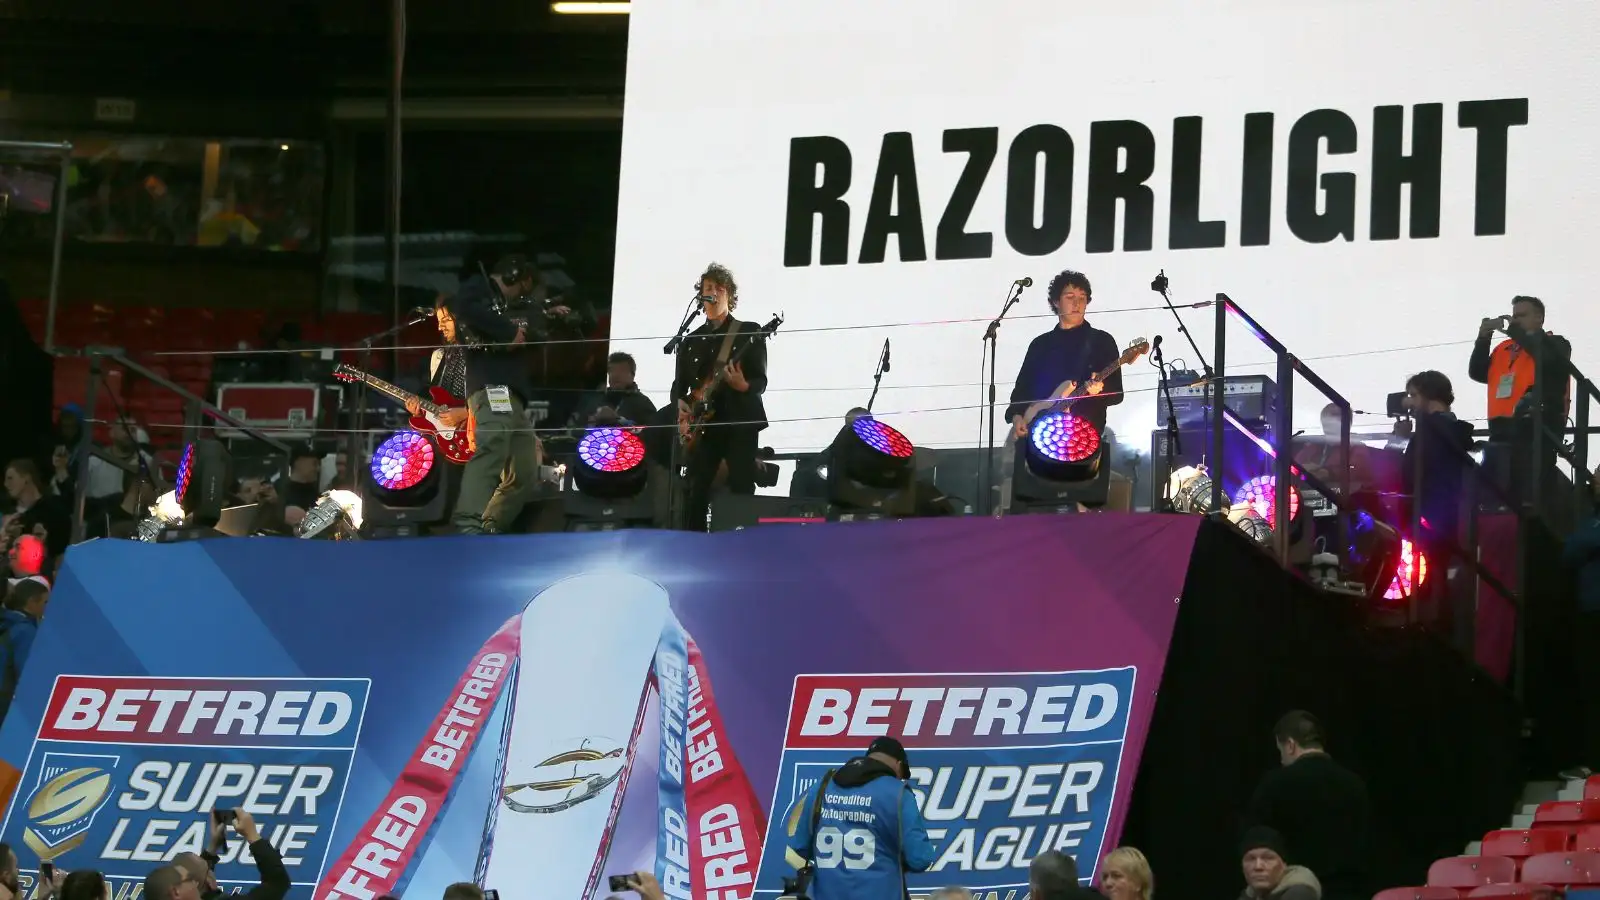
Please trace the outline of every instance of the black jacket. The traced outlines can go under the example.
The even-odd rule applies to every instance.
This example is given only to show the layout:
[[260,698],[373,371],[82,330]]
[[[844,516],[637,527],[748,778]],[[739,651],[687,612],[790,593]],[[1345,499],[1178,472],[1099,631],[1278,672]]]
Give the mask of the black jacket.
[[710,399],[715,408],[715,420],[724,423],[738,422],[757,423],[760,428],[766,428],[767,417],[762,396],[767,386],[767,353],[764,341],[753,340],[761,327],[754,323],[736,320],[731,315],[717,328],[708,322],[691,332],[680,347],[669,407],[686,397],[714,373],[728,326],[738,328],[730,354],[730,360],[747,345],[751,345],[739,359],[742,371],[749,384],[749,390],[740,392],[724,385]]
[[569,422],[569,427],[581,432],[591,424],[589,420],[600,408],[609,407],[615,410],[620,418],[631,425],[650,425],[655,417],[656,408],[649,398],[636,388],[625,390],[614,390],[608,389],[587,394],[581,399]]
[[[260,883],[242,895],[247,900],[282,900],[291,890],[291,880],[278,850],[264,837],[249,844],[251,856],[256,863],[260,877]],[[217,889],[203,894],[203,900],[218,900],[228,894],[225,890]],[[202,853],[202,857],[214,871],[219,858],[208,850]]]
[[[1120,355],[1116,339],[1108,333],[1094,328],[1086,322],[1072,329],[1054,328],[1036,337],[1029,345],[1015,383],[1005,415],[1007,423],[1022,414],[1035,402],[1048,398],[1064,382],[1070,380],[1084,384],[1094,372],[1113,364]],[[1108,407],[1123,402],[1122,372],[1119,367],[1107,375],[1101,395],[1077,400],[1071,406],[1073,414],[1091,422],[1100,430],[1104,431]]]
[[525,345],[509,345],[516,337],[519,325],[494,309],[498,289],[480,274],[465,281],[455,295],[444,304],[463,332],[458,338],[466,347],[466,375],[468,398],[489,385],[505,385],[526,401],[531,394]]
[[[1404,526],[1408,531],[1413,521],[1412,503],[1419,503],[1426,531],[1444,540],[1459,542],[1458,528],[1465,499],[1462,494],[1467,487],[1466,477],[1472,463],[1468,453],[1472,444],[1472,425],[1458,419],[1450,412],[1424,413],[1416,417],[1412,435],[1403,454],[1401,477],[1405,499],[1402,504]],[[1419,483],[1417,479],[1419,468],[1422,476]]]
[[1350,896],[1370,897],[1367,863],[1369,849],[1370,803],[1364,780],[1326,754],[1307,754],[1291,764],[1268,772],[1259,783],[1250,805],[1247,825],[1266,825],[1283,834],[1293,864],[1311,869],[1320,881],[1323,896],[1345,897]]

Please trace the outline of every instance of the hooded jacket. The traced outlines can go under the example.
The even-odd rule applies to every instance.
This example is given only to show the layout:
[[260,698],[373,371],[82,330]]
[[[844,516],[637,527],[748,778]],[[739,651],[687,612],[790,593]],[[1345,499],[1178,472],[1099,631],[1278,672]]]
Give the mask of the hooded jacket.
[[[1405,496],[1418,499],[1422,518],[1427,522],[1424,531],[1445,540],[1458,541],[1457,528],[1461,516],[1463,487],[1470,460],[1466,453],[1472,446],[1472,425],[1457,419],[1451,411],[1419,414],[1404,454],[1401,475]],[[1405,528],[1410,529],[1412,512],[1409,503],[1405,505]]]
[[[868,757],[859,757],[846,762],[830,780],[800,796],[789,816],[794,825],[787,846],[816,865],[808,895],[814,900],[891,900],[905,896],[904,871],[926,871],[937,857],[928,835],[916,796],[888,765]],[[819,812],[816,836],[812,834],[813,810]],[[819,790],[821,794],[820,808],[815,804]]]
[[1264,895],[1258,894],[1248,887],[1239,895],[1239,900],[1321,900],[1322,892],[1320,883],[1310,869],[1302,866],[1288,866],[1279,884],[1272,890]]

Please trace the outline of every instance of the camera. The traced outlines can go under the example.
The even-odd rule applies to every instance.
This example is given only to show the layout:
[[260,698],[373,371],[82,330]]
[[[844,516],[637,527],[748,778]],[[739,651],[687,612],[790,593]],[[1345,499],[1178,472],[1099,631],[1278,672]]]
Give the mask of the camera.
[[1386,412],[1389,417],[1398,419],[1407,418],[1410,414],[1405,405],[1407,395],[1405,391],[1401,391],[1388,394]]
[[804,871],[793,877],[786,877],[782,879],[782,893],[778,900],[810,900],[806,892],[809,886],[810,876],[809,871]]

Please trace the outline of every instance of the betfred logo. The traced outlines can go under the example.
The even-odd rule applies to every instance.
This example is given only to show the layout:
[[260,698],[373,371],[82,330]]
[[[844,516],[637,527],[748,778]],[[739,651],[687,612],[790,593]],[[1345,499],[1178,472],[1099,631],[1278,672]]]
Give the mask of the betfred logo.
[[918,675],[838,675],[797,677],[786,745],[793,748],[862,748],[876,736],[893,735],[909,747],[999,746],[1120,739],[1125,728],[1133,681],[1132,668],[1099,672]]
[[310,683],[301,679],[222,679],[61,676],[54,687],[39,733],[39,739],[98,743],[332,748],[354,746],[369,684],[366,679],[320,679]]

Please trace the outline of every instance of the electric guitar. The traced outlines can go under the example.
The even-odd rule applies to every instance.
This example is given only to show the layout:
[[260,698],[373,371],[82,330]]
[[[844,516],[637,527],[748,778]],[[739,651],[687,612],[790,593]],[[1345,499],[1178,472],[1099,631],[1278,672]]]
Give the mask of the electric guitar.
[[[1064,381],[1052,393],[1051,397],[1034,403],[1027,408],[1023,415],[1023,420],[1031,437],[1032,427],[1039,417],[1048,411],[1070,410],[1072,401],[1090,396],[1081,390],[1090,382],[1102,382],[1120,367],[1130,364],[1149,351],[1150,346],[1146,338],[1140,337],[1131,342],[1125,351],[1111,364],[1096,372],[1086,382]],[[1008,426],[1007,436],[1002,450],[1001,463],[1001,481],[994,514],[996,518],[1003,516],[1011,504],[1016,453],[1017,436],[1015,426]]]
[[707,424],[715,418],[716,411],[712,401],[713,393],[726,383],[728,369],[740,360],[746,351],[758,343],[763,343],[778,330],[784,320],[783,314],[778,314],[750,335],[750,339],[731,354],[725,364],[720,366],[680,403],[687,405],[688,413],[686,419],[680,412],[679,433],[681,444],[686,451],[694,447]]
[[408,425],[417,431],[434,435],[443,456],[452,463],[463,464],[473,457],[475,449],[471,440],[469,427],[464,426],[446,427],[439,418],[447,409],[465,407],[465,401],[452,395],[442,387],[434,386],[429,388],[429,399],[425,399],[354,367],[344,364],[337,364],[333,372],[335,378],[348,383],[365,383],[380,392],[398,400],[404,404],[416,399],[423,415],[410,417]]

